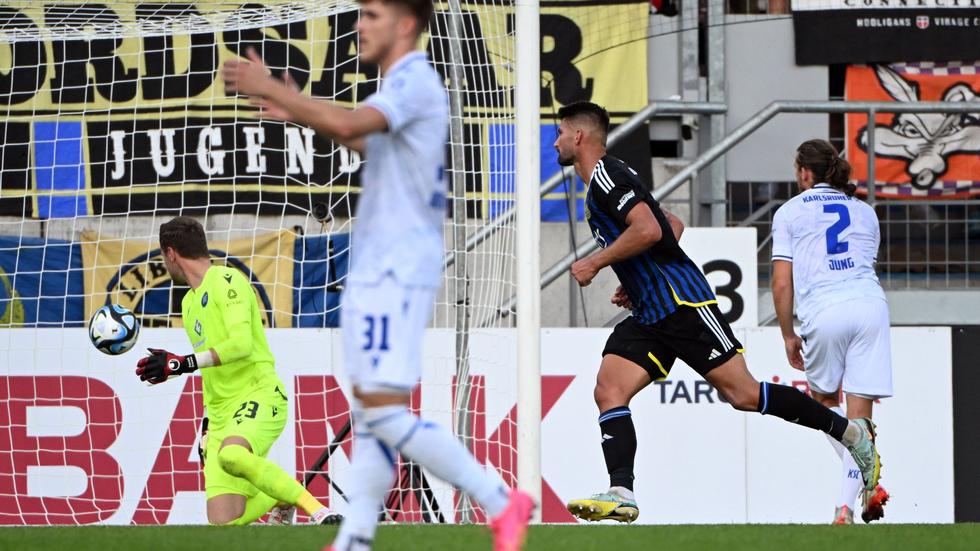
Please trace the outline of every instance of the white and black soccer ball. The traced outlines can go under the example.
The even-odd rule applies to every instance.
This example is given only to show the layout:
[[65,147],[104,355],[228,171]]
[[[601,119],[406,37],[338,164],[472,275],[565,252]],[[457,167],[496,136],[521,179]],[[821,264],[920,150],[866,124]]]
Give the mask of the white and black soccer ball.
[[113,304],[101,307],[92,317],[89,323],[89,332],[90,340],[96,348],[106,354],[113,355],[121,354],[131,349],[136,342],[139,331],[139,323],[135,315],[129,310],[121,306]]

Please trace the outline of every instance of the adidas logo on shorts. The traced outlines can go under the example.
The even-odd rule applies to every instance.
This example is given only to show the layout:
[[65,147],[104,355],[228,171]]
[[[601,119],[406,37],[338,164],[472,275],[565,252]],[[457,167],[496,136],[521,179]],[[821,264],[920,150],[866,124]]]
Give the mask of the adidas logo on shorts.
[[720,352],[715,349],[712,349],[708,359],[712,360],[720,356],[721,354]]

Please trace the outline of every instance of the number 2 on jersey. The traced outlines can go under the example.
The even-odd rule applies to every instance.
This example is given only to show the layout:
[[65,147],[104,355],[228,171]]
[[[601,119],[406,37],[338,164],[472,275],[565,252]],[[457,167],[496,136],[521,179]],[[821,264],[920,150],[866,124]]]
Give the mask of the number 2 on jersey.
[[839,254],[848,252],[849,248],[849,244],[845,241],[840,241],[839,238],[841,233],[850,226],[851,220],[847,206],[843,204],[823,204],[823,212],[830,213],[838,215],[838,220],[826,230],[826,238],[827,254]]
[[377,342],[379,351],[388,351],[388,321],[389,319],[387,315],[377,316],[367,315],[363,318],[367,325],[363,334],[366,340],[362,350],[372,350]]

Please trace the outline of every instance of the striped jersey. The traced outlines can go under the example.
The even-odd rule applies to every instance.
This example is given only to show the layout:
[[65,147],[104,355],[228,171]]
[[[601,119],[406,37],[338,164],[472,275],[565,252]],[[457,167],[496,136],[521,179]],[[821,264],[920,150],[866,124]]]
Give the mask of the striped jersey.
[[784,203],[777,211],[773,219],[772,260],[792,261],[795,302],[798,316],[805,324],[826,307],[859,298],[872,297],[887,300],[878,280],[874,267],[880,242],[879,222],[873,207],[821,182]]
[[627,228],[626,218],[631,210],[641,202],[647,204],[661,227],[662,239],[642,253],[611,265],[633,306],[632,313],[637,322],[649,325],[657,322],[675,311],[678,305],[694,306],[717,301],[703,273],[680,247],[669,223],[659,204],[643,186],[636,172],[622,161],[606,154],[597,164],[591,176],[586,197],[586,217],[595,240],[599,246],[604,248],[614,242]]

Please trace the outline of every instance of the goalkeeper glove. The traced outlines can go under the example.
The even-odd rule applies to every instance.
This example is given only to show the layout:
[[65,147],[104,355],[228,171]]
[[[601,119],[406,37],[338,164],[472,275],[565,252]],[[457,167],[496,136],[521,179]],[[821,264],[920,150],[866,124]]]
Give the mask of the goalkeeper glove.
[[202,421],[200,432],[200,437],[197,450],[199,455],[201,467],[204,466],[207,453],[208,437],[208,431],[209,419],[205,416]]
[[158,384],[166,381],[168,377],[192,372],[198,370],[198,360],[194,354],[182,356],[171,353],[165,350],[148,348],[150,355],[142,358],[138,361],[136,372],[141,381],[147,381],[151,384]]

